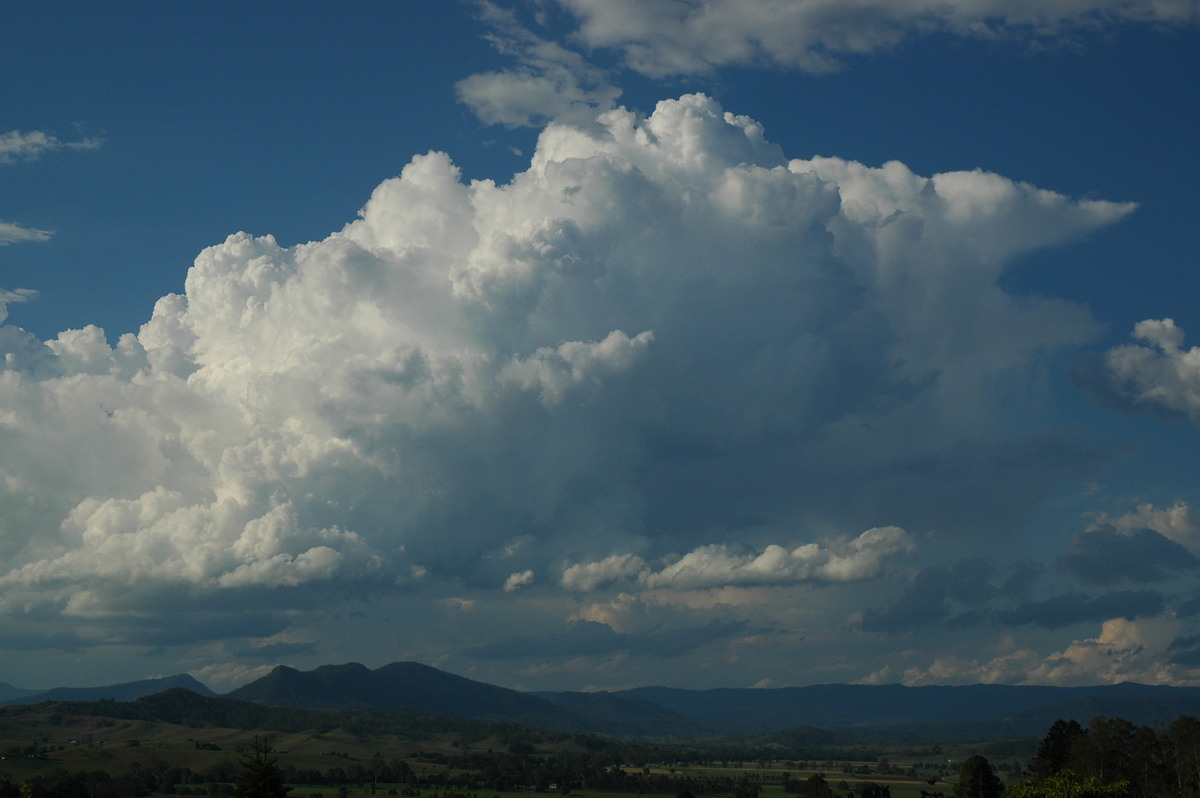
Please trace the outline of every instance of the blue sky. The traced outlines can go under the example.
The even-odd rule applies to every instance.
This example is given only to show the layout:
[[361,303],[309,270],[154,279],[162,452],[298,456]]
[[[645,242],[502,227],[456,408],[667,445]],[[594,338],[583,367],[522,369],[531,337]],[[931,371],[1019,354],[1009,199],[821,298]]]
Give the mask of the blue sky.
[[486,681],[533,689],[781,685],[840,681],[1093,683],[1097,681],[1200,682],[1200,520],[1194,463],[1200,395],[1195,234],[1200,44],[1196,2],[993,4],[876,0],[849,11],[831,0],[415,2],[28,5],[9,10],[0,33],[0,349],[0,546],[1,680],[27,687],[123,680],[186,671],[224,690],[282,664],[419,660]]

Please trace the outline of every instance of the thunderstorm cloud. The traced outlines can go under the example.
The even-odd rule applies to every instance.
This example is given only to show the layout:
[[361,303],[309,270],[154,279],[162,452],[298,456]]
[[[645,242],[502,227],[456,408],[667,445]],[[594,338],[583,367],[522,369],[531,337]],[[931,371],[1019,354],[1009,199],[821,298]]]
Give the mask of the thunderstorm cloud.
[[[1027,251],[1080,239],[1130,214],[1133,205],[1070,197],[979,170],[920,176],[899,162],[874,167],[835,158],[788,158],[756,122],[696,93],[662,103],[646,118],[617,107],[582,124],[550,123],[527,167],[507,183],[466,182],[445,152],[423,154],[376,188],[357,219],[320,241],[285,247],[269,236],[232,235],[198,255],[180,294],[164,295],[140,330],[112,340],[98,327],[68,330],[45,342],[15,326],[0,326],[0,608],[13,641],[56,635],[47,618],[75,622],[73,644],[102,639],[169,645],[177,634],[272,638],[289,611],[430,585],[491,592],[499,601],[612,587],[633,594],[788,588],[827,590],[877,579],[918,549],[933,526],[949,537],[992,534],[1065,474],[1088,469],[1096,451],[1024,421],[1010,397],[1037,394],[1031,376],[1046,356],[1093,341],[1099,328],[1081,305],[1006,293],[999,280],[1009,261]],[[648,649],[648,638],[584,625],[549,641],[564,651]],[[601,44],[614,18],[605,4],[575,2],[587,38]],[[690,646],[743,629],[731,621],[678,627]],[[879,628],[905,627],[924,605],[914,599],[869,621]],[[1069,567],[1093,581],[1113,581],[1082,543]],[[1146,582],[1168,567],[1166,538],[1131,579]],[[934,610],[971,598],[962,580],[926,602]],[[945,498],[932,515],[910,500],[917,488]],[[1096,607],[1073,599],[1060,616],[1095,616]],[[1118,604],[1143,608],[1148,597],[1128,594]],[[0,308],[30,295],[6,290]],[[542,65],[568,56],[547,48]],[[15,157],[36,143],[8,144]]]

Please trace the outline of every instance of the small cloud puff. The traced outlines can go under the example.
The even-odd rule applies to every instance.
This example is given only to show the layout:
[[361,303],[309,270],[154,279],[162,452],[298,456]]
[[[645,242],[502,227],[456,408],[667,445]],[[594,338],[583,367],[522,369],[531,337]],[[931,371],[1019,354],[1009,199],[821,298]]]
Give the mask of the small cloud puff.
[[1200,347],[1183,348],[1184,331],[1175,325],[1173,318],[1145,320],[1134,325],[1133,337],[1145,344],[1131,344],[1112,349],[1104,355],[1102,368],[1105,381],[1102,388],[1134,410],[1187,417],[1194,423],[1200,423]]
[[521,572],[516,572],[510,575],[505,581],[503,588],[504,592],[509,593],[514,592],[533,583],[535,578],[533,570],[526,570]]

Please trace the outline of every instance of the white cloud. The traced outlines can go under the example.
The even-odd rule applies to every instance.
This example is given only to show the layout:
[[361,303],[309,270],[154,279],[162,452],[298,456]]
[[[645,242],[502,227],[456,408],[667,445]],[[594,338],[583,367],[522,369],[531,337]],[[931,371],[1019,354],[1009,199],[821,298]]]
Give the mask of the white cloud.
[[834,0],[559,0],[559,4],[572,11],[579,20],[578,36],[590,47],[619,49],[629,67],[652,76],[699,73],[724,65],[762,63],[819,72],[838,68],[840,57],[890,49],[911,36],[940,32],[973,38],[1058,39],[1077,30],[1126,21],[1178,25],[1197,21],[1198,11],[1194,0],[1054,0],[1034,3],[1005,0],[869,0],[853,3]]
[[1169,318],[1159,320],[1144,320],[1135,325],[1133,337],[1148,345],[1131,344],[1115,348],[1105,354],[1103,362],[1109,390],[1136,409],[1185,416],[1200,424],[1200,347],[1183,348],[1184,332]]
[[518,65],[505,70],[474,74],[456,83],[457,96],[485,123],[516,127],[541,124],[552,119],[583,121],[591,120],[598,111],[611,109],[622,91],[610,84],[604,72],[588,64],[580,55],[539,37],[519,24],[512,12],[488,2],[481,2],[482,19],[492,29],[488,39],[500,53],[514,57]]
[[641,357],[653,340],[653,332],[645,331],[631,339],[620,330],[611,332],[603,341],[592,343],[574,341],[566,342],[555,348],[541,347],[528,360],[515,359],[505,366],[500,375],[502,381],[515,383],[524,391],[536,392],[546,404],[559,404],[569,395],[591,385],[603,385],[607,376],[627,370]]
[[1175,618],[1163,617],[1133,620],[1118,618],[1105,621],[1097,637],[1073,642],[1063,650],[1046,657],[1040,666],[1030,671],[1028,679],[1031,683],[1070,685],[1131,682],[1146,684],[1200,684],[1200,672],[1168,662],[1167,650],[1183,626]]
[[34,242],[47,240],[52,236],[52,232],[33,228],[24,227],[18,224],[0,221],[0,246],[16,243]]
[[560,584],[569,590],[590,591],[611,582],[633,582],[647,589],[663,588],[681,590],[703,589],[742,585],[783,585],[806,581],[823,582],[845,582],[873,578],[881,573],[885,560],[898,554],[913,552],[915,545],[905,531],[896,527],[869,529],[851,541],[827,547],[814,543],[804,544],[792,549],[773,544],[756,553],[741,553],[726,545],[707,545],[665,563],[657,570],[652,569],[639,557],[628,554],[611,556],[599,561],[575,564],[565,569]]
[[0,289],[0,325],[8,318],[8,305],[16,303],[20,303],[29,301],[37,297],[38,292],[31,289],[22,289],[8,290]]
[[906,668],[900,681],[908,685],[1001,683],[1076,686],[1130,682],[1145,684],[1200,684],[1200,670],[1172,662],[1169,649],[1183,627],[1179,620],[1171,617],[1133,619],[1115,618],[1104,621],[1096,637],[1073,641],[1064,648],[1047,654],[1007,637],[986,651],[992,657],[976,658],[948,654],[936,657],[929,664]]
[[[845,543],[770,545],[800,529],[863,529],[859,516],[887,517],[895,496],[913,494],[893,476],[913,457],[929,464],[921,489],[964,496],[938,507],[937,524],[952,534],[976,527],[981,494],[1008,508],[1034,504],[1046,451],[1004,448],[1027,433],[1011,400],[994,398],[996,380],[1022,381],[1048,352],[1088,341],[1096,326],[1080,306],[1007,295],[997,281],[1012,254],[1089,234],[1129,212],[1131,206],[1071,199],[982,172],[921,177],[896,163],[877,169],[835,159],[787,160],[755,121],[727,112],[710,97],[691,95],[661,103],[649,118],[617,108],[580,127],[556,122],[543,131],[529,168],[504,185],[464,181],[446,154],[421,155],[375,190],[358,219],[323,240],[292,247],[240,233],[199,253],[180,294],[161,298],[143,329],[111,344],[97,327],[66,331],[45,343],[11,325],[0,328],[5,363],[0,374],[0,604],[5,612],[71,613],[103,626],[196,603],[221,609],[257,590],[273,608],[305,606],[317,598],[453,582],[492,592],[568,562],[561,584],[575,591],[622,580],[665,589],[851,581],[873,578],[912,543],[898,527],[879,527]],[[1053,475],[1069,469],[1071,452],[1050,459]],[[1015,475],[1008,483],[983,466],[998,461]]]
[[[648,622],[650,614],[642,597],[621,591],[611,600],[585,604],[568,619],[572,622],[587,621],[602,623],[618,632],[641,631],[651,627]],[[573,582],[563,585],[569,589],[589,592],[609,580],[603,579],[587,587],[585,582]],[[643,568],[639,559],[637,569],[627,576],[633,576]]]
[[278,665],[274,664],[261,665],[254,667],[235,662],[220,661],[190,670],[189,674],[205,685],[218,692],[227,692],[250,682],[268,675]]
[[[0,134],[0,165],[36,160],[44,154],[56,150],[86,150],[95,149],[103,145],[103,140],[98,138],[88,138],[76,141],[63,141],[52,135],[43,131],[35,131],[23,132],[15,130]],[[52,232],[0,220],[0,247],[12,244],[46,241],[52,237]],[[1,305],[6,301],[14,301],[0,297],[0,323],[5,319]]]
[[611,582],[631,580],[648,573],[648,567],[643,559],[633,554],[619,554],[610,556],[598,561],[572,564],[564,570],[560,583],[565,589],[583,592],[590,592]]
[[1150,529],[1179,544],[1193,548],[1200,547],[1200,519],[1188,502],[1178,501],[1168,508],[1160,509],[1149,503],[1139,505],[1135,511],[1118,516],[1112,516],[1107,513],[1092,513],[1093,529],[1108,525],[1125,535],[1140,529]]
[[524,570],[526,571],[512,573],[505,581],[503,591],[507,593],[512,593],[532,584],[535,580],[535,576],[533,570]]
[[[1024,647],[1001,653],[989,660],[969,659],[952,655],[937,657],[927,666],[906,668],[898,681],[910,686],[918,686],[942,684],[1028,684],[1029,672],[1041,666],[1042,658],[1032,649]],[[897,680],[891,677],[889,670],[885,669],[874,679],[867,679],[866,683],[886,683]],[[889,681],[882,680],[885,675]]]
[[21,161],[35,160],[47,152],[63,149],[74,150],[87,150],[96,149],[103,145],[103,140],[94,137],[73,141],[63,141],[51,134],[41,131],[22,132],[17,129],[6,133],[0,133],[0,164],[9,164]]

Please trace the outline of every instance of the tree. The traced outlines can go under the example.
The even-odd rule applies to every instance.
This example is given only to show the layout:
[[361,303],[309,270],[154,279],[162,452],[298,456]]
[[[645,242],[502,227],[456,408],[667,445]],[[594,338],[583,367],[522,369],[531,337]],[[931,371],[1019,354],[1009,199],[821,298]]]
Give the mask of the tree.
[[1022,782],[1012,785],[1005,793],[1005,798],[1127,798],[1129,791],[1127,782],[1103,783],[1095,777],[1081,777],[1069,768],[1064,768],[1036,783],[1030,782]]
[[805,781],[802,794],[803,798],[833,798],[834,793],[824,778],[817,774],[815,774]]
[[1178,794],[1190,798],[1200,795],[1200,721],[1190,716],[1180,716],[1169,726],[1168,734],[1174,755]]
[[1078,739],[1084,735],[1084,730],[1076,720],[1065,721],[1060,718],[1052,724],[1041,742],[1030,767],[1035,780],[1042,780],[1060,771],[1069,764],[1073,747]]
[[1097,716],[1091,720],[1085,733],[1074,746],[1070,765],[1081,777],[1093,776],[1103,783],[1127,779],[1130,770],[1132,757],[1132,739],[1135,728],[1131,722],[1122,718],[1112,718]]
[[242,756],[242,770],[237,780],[235,795],[239,798],[286,798],[290,788],[284,786],[283,779],[278,767],[278,760],[269,744],[256,737],[252,748]]
[[999,798],[1003,790],[1003,785],[986,758],[980,755],[975,755],[968,758],[962,765],[954,793],[955,798]]
[[1131,793],[1142,798],[1151,798],[1164,795],[1171,791],[1175,781],[1173,771],[1175,767],[1174,757],[1168,739],[1162,738],[1149,726],[1139,726],[1134,730],[1131,740],[1132,747],[1130,768],[1126,775]]

